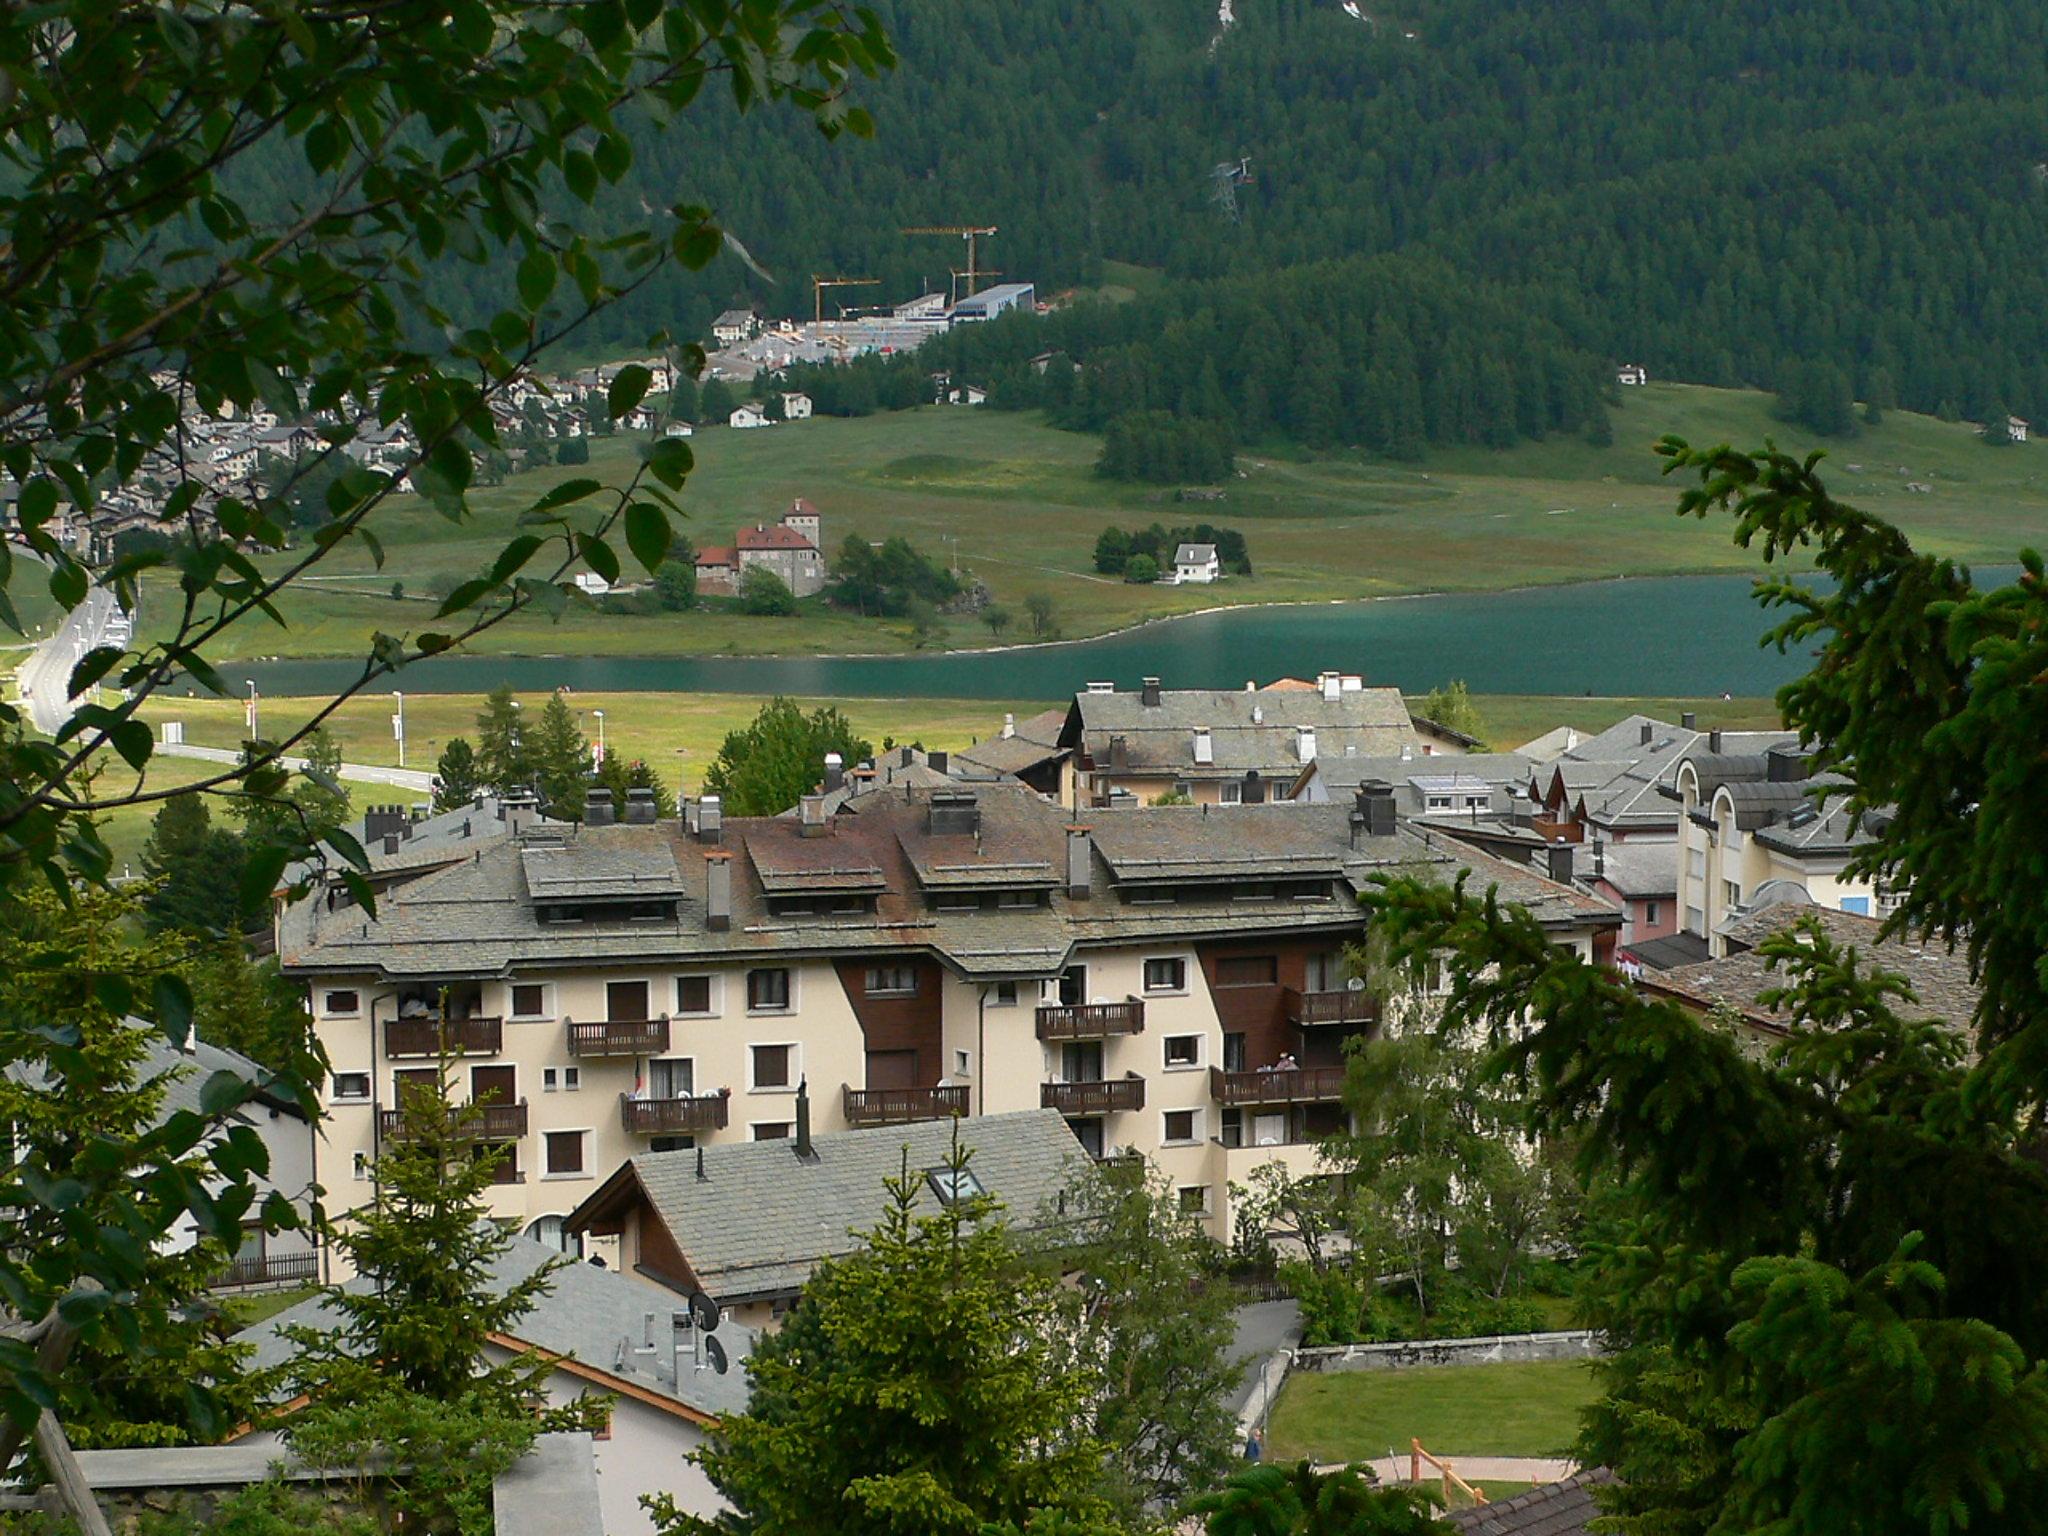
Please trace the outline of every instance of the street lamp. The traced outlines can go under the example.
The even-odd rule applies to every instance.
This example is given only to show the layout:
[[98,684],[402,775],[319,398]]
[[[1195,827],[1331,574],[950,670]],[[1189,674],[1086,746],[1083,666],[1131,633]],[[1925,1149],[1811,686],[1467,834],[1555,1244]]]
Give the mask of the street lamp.
[[248,690],[248,698],[246,708],[249,737],[251,741],[260,740],[258,694],[257,685],[253,679],[245,679],[245,684]]
[[398,767],[405,767],[405,736],[404,693],[394,689],[392,695],[396,701],[397,708],[392,720],[397,746]]
[[597,709],[593,711],[598,730],[597,765],[602,768],[606,755],[605,724],[605,710]]

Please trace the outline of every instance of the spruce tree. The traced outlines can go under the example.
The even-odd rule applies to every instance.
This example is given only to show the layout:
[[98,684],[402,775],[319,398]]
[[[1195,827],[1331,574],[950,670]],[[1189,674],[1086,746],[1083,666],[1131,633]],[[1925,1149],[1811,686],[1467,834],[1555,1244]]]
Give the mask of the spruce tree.
[[476,752],[466,738],[458,736],[450,740],[437,761],[433,787],[433,807],[436,812],[443,812],[471,804],[485,786]]
[[475,720],[478,735],[476,754],[477,773],[482,783],[499,795],[530,786],[535,772],[530,745],[525,739],[522,712],[509,685],[501,684],[489,693]]
[[584,813],[584,793],[590,766],[590,751],[574,713],[559,689],[551,695],[534,726],[530,756],[544,811],[554,819],[580,821]]

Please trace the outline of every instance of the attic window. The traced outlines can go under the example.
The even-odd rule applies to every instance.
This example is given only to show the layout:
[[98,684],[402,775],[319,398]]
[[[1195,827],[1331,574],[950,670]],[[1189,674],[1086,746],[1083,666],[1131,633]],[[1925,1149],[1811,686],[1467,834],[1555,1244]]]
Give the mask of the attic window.
[[950,1207],[957,1204],[985,1196],[987,1192],[972,1169],[941,1166],[926,1169],[926,1175],[934,1193],[943,1205]]

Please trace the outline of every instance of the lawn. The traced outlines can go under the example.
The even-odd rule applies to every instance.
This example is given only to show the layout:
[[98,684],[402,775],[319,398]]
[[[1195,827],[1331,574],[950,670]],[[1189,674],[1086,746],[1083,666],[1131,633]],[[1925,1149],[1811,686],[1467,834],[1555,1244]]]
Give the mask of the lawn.
[[[1772,420],[1763,394],[1669,385],[1627,391],[1609,448],[1569,440],[1442,453],[1414,466],[1251,450],[1218,504],[1177,504],[1169,490],[1104,482],[1092,473],[1096,439],[1049,428],[1037,416],[940,407],[847,420],[820,418],[758,433],[708,429],[692,440],[698,464],[682,496],[696,543],[729,543],[735,528],[775,517],[799,494],[821,508],[829,553],[851,533],[874,541],[897,533],[981,578],[1013,613],[1032,592],[1052,596],[1061,632],[1077,637],[1199,607],[1455,589],[1487,590],[1613,575],[1756,568],[1719,525],[1676,518],[1676,489],[1648,448],[1664,432],[1753,447],[1769,434],[1796,439]],[[214,659],[359,654],[373,629],[413,633],[432,626],[430,589],[482,569],[514,531],[520,509],[552,484],[584,475],[615,483],[632,469],[635,443],[621,437],[596,443],[589,467],[539,469],[473,495],[473,517],[460,525],[405,497],[374,520],[388,557],[380,570],[362,549],[345,550],[281,605],[289,628],[240,626],[212,651]],[[2004,558],[2048,532],[2048,449],[1985,449],[1965,427],[1897,413],[1832,451],[1836,485],[1868,508],[1898,520],[1929,550],[1974,559]],[[523,617],[480,639],[477,650],[528,654],[802,654],[905,651],[914,643],[903,622],[864,620],[810,605],[797,619],[754,619],[726,611],[619,618],[578,602],[558,623]],[[1246,531],[1257,575],[1206,588],[1133,587],[1093,572],[1092,545],[1105,524],[1136,525],[1211,520]],[[944,624],[939,644],[987,645],[991,637],[971,616]],[[152,583],[144,633],[172,612],[166,584]]]
[[1406,1453],[1412,1438],[1439,1456],[1545,1456],[1563,1453],[1577,1436],[1579,1411],[1599,1395],[1587,1361],[1558,1361],[1377,1371],[1300,1373],[1290,1377],[1275,1406],[1267,1438],[1273,1460],[1307,1458],[1320,1462],[1342,1462]]
[[[569,697],[588,738],[597,737],[596,711],[604,711],[606,744],[615,751],[650,762],[672,788],[694,791],[727,732],[746,726],[764,701],[748,694],[576,693]],[[1505,751],[1567,722],[1590,735],[1637,711],[1675,722],[1686,710],[1697,713],[1701,727],[1765,728],[1777,725],[1776,711],[1768,700],[1630,699],[1557,696],[1476,696],[1488,741]],[[877,750],[886,739],[953,751],[1000,730],[1005,711],[1025,716],[1066,701],[914,699],[799,700],[806,710],[826,701],[836,704]],[[406,697],[407,767],[431,771],[446,742],[455,735],[473,736],[478,699],[469,695],[413,694]],[[159,698],[142,712],[154,728],[167,720],[181,721],[190,744],[233,748],[242,741],[246,723],[241,701],[207,698]],[[388,691],[344,704],[330,722],[348,762],[397,766]],[[318,704],[311,699],[275,697],[262,700],[262,728],[272,736],[304,720]],[[165,758],[161,766],[169,784],[181,770],[196,778],[202,766]],[[378,791],[358,783],[350,788],[359,806]],[[528,712],[543,706],[544,694],[522,699]],[[137,849],[146,828],[130,840]]]
[[238,1328],[246,1328],[268,1319],[317,1294],[318,1287],[305,1286],[235,1294],[222,1299],[222,1309],[234,1322]]

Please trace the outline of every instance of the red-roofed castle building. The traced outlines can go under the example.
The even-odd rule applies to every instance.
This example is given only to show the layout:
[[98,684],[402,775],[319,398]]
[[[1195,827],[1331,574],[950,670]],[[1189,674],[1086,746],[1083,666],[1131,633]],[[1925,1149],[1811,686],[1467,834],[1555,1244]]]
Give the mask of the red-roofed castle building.
[[709,546],[700,551],[696,560],[699,590],[714,593],[736,593],[743,571],[750,566],[762,566],[777,575],[798,598],[813,595],[822,590],[826,575],[820,514],[806,499],[798,498],[777,524],[759,524],[738,530],[733,546]]

